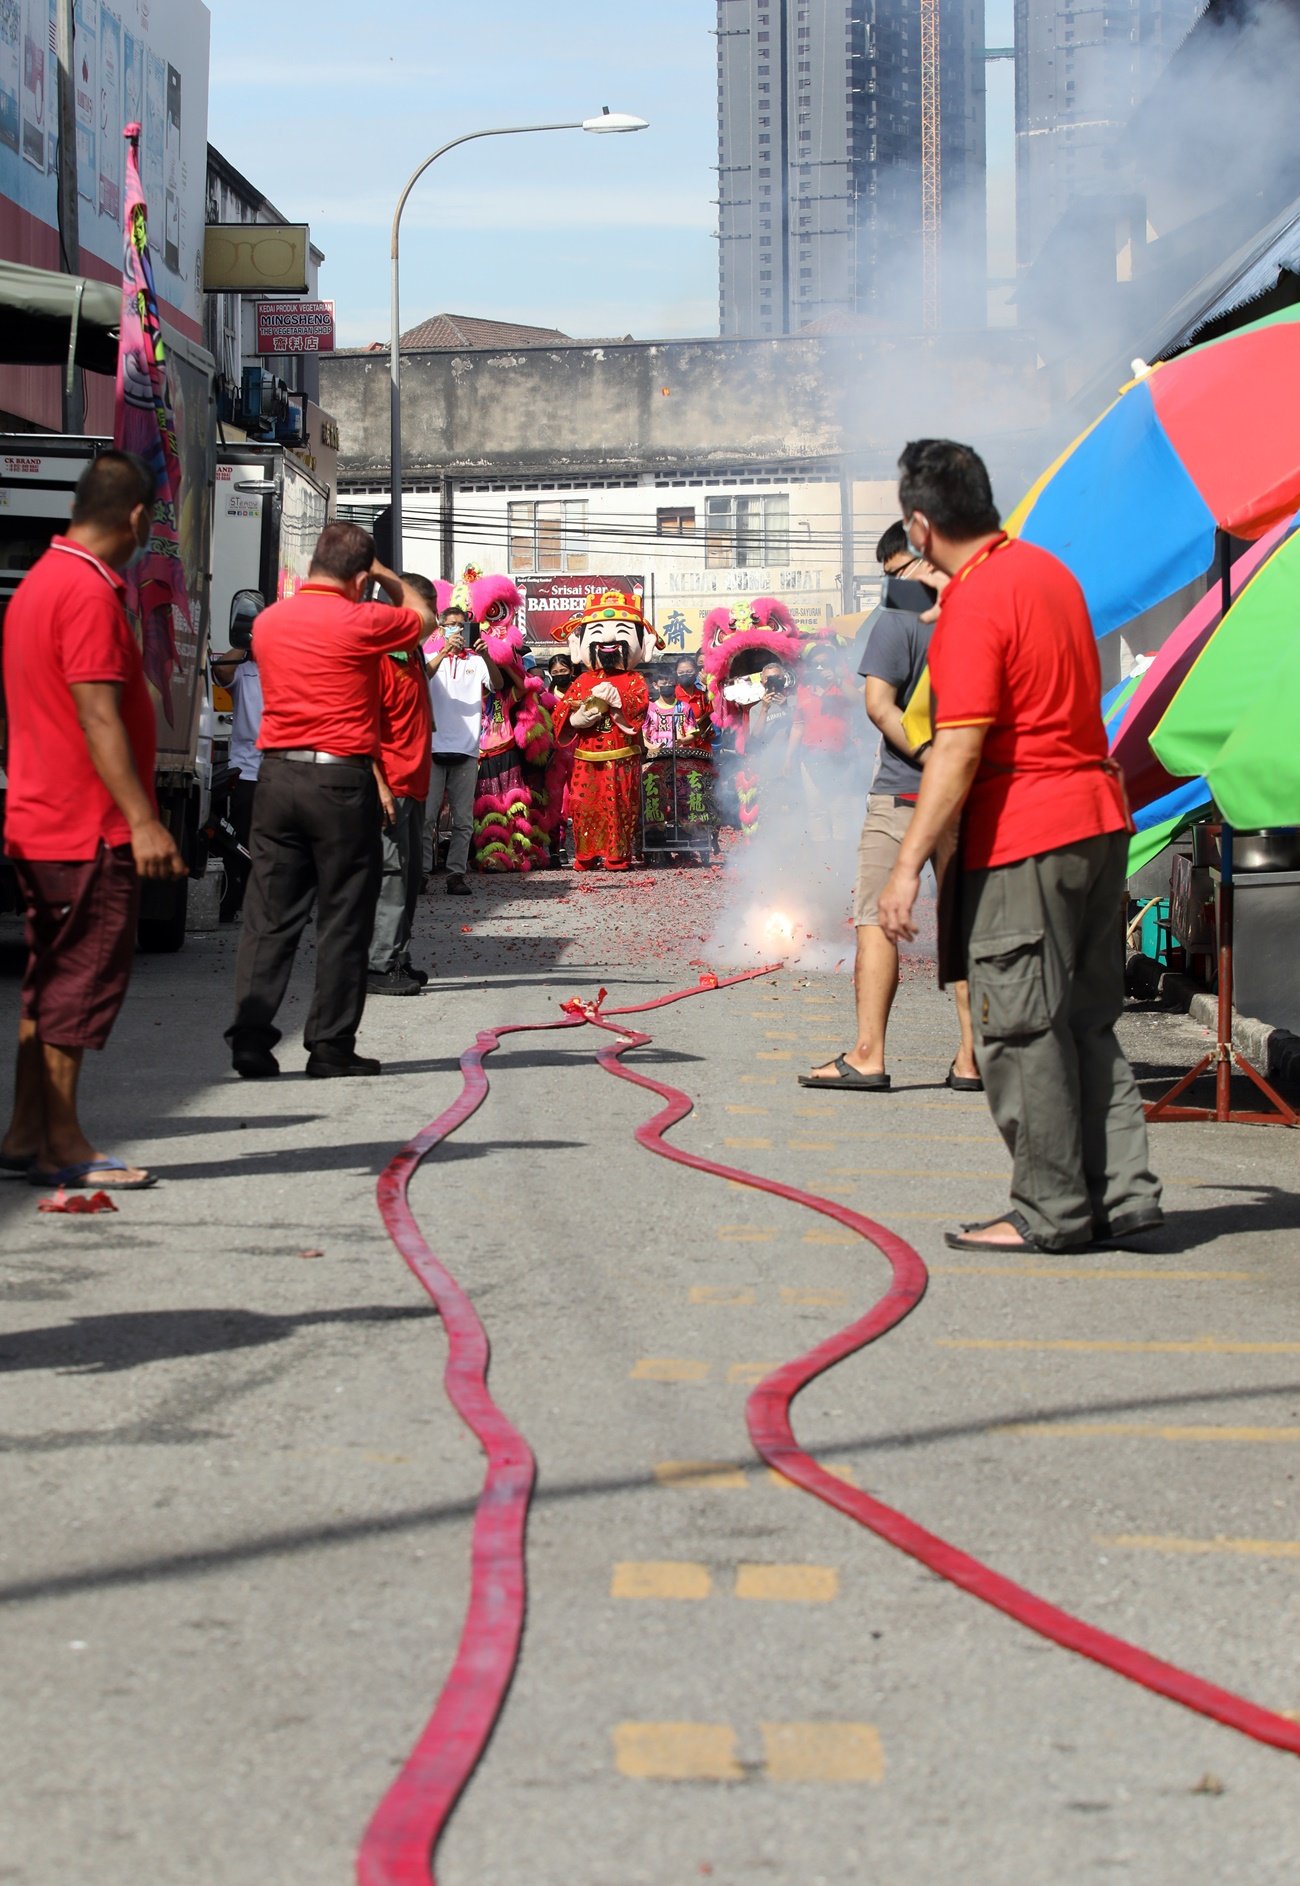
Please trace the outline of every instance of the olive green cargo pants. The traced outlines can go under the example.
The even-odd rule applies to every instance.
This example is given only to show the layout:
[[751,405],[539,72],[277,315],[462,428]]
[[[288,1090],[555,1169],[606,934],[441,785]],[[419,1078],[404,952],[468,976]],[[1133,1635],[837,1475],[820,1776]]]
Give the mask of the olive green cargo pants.
[[1011,1200],[1043,1247],[1060,1251],[1085,1244],[1109,1222],[1160,1204],[1160,1185],[1150,1169],[1145,1119],[1133,1074],[1114,1033],[1125,993],[1121,915],[1128,842],[1123,832],[1083,840],[1006,866],[964,872],[959,889],[977,1059],[994,1119],[1013,1157]]

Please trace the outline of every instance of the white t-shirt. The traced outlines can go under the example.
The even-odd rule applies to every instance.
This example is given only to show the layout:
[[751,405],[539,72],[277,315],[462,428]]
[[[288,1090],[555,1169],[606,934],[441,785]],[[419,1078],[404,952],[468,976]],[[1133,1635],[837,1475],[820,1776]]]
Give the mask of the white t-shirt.
[[488,670],[481,656],[473,652],[448,656],[428,681],[434,724],[432,751],[436,754],[454,754],[476,757],[479,751],[484,689],[491,685]]
[[228,690],[232,696],[233,706],[229,754],[229,767],[238,771],[242,780],[255,780],[259,777],[262,754],[256,743],[263,713],[263,691],[257,663],[250,657],[234,668]]

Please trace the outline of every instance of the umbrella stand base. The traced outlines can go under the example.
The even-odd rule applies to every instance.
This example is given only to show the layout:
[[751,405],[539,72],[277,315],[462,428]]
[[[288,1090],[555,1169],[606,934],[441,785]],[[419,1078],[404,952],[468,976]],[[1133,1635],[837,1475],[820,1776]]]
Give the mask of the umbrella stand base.
[[[1300,1126],[1300,1115],[1283,1100],[1259,1072],[1240,1053],[1221,1042],[1214,1053],[1206,1055],[1168,1091],[1144,1110],[1147,1121],[1186,1122],[1205,1121],[1291,1127]],[[1233,1109],[1230,1099],[1230,1077],[1233,1064],[1246,1075],[1271,1104],[1272,1112]],[[1211,1068],[1215,1069],[1218,1088],[1215,1107],[1188,1107],[1175,1104],[1192,1085]]]

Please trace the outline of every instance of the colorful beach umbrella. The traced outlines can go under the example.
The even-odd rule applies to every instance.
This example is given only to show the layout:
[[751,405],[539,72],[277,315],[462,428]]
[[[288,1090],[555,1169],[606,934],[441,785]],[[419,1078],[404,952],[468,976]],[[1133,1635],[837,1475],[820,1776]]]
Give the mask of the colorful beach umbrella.
[[1084,591],[1098,638],[1116,630],[1211,570],[1216,558],[1216,531],[1255,540],[1300,508],[1300,308],[1292,307],[1157,365],[1125,388],[1110,408],[1048,469],[1006,522],[1008,531],[1053,552],[1074,572]]
[[1214,635],[1209,638],[1150,738],[1153,752],[1169,774],[1185,778],[1203,774],[1226,820],[1244,829],[1300,824],[1300,658],[1300,532],[1292,532],[1277,546],[1235,601]]

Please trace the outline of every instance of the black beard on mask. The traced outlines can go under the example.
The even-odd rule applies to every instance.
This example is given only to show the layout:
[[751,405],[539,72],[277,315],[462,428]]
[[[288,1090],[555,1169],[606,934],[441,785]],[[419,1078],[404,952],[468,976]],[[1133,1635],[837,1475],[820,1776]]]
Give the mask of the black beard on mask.
[[623,643],[598,644],[594,650],[595,665],[605,672],[622,672],[626,666],[626,650]]

